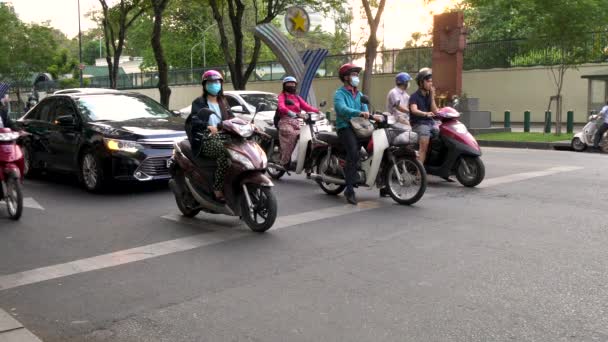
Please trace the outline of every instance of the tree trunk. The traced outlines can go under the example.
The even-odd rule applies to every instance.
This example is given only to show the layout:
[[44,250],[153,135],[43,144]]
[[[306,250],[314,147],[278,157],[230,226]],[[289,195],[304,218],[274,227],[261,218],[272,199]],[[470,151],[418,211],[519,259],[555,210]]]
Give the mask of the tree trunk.
[[362,0],[362,3],[365,10],[368,23],[370,30],[370,35],[367,43],[365,57],[366,57],[365,68],[363,78],[363,93],[367,94],[371,94],[371,80],[374,62],[376,57],[378,43],[376,35],[382,13],[384,9],[386,0],[380,0],[380,1],[377,7],[376,16],[373,16],[371,8],[370,0]]
[[164,107],[169,108],[171,90],[168,84],[168,68],[161,42],[162,22],[162,15],[167,5],[168,0],[152,0],[154,12],[154,22],[151,42],[157,64],[159,76],[159,82],[158,86],[160,94],[161,103]]

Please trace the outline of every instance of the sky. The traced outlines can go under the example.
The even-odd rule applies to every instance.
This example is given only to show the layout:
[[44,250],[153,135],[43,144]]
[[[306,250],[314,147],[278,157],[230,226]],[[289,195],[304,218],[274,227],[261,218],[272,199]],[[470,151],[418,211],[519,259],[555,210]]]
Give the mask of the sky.
[[[430,5],[425,5],[423,0],[387,0],[380,27],[377,35],[380,41],[384,40],[387,49],[399,49],[404,47],[406,41],[410,39],[413,32],[427,32],[432,25],[432,14],[437,14],[443,12],[445,8],[453,6],[459,0],[433,0]],[[51,26],[61,30],[70,38],[77,36],[78,32],[78,0],[0,0],[0,2],[12,2],[16,12],[22,21],[40,23],[49,21]],[[101,6],[98,0],[80,0],[81,22],[82,31],[95,27],[95,23],[87,19],[85,14],[93,10],[100,10]],[[356,10],[354,14],[354,21],[351,26],[352,40],[356,42],[367,35],[361,28],[367,26],[366,20],[361,16],[361,12]],[[348,0],[352,6],[360,7],[360,0]],[[322,28],[330,28],[334,25],[325,23]],[[362,42],[358,47],[357,51],[363,51]],[[119,0],[109,0],[110,6]]]

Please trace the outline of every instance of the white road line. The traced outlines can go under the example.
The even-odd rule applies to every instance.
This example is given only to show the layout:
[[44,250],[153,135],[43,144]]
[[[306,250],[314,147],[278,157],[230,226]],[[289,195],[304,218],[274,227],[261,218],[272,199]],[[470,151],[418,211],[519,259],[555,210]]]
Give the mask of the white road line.
[[[116,266],[156,257],[190,250],[251,235],[250,231],[242,229],[234,230],[228,230],[224,229],[183,238],[176,239],[143,246],[88,258],[7,275],[0,276],[0,290],[5,290],[17,287],[72,275]],[[359,207],[349,206],[340,206],[291,215],[279,218],[273,229],[279,229],[308,222],[344,215],[350,213],[374,209],[382,204],[378,202],[361,202]],[[174,221],[176,216],[167,215],[163,217]],[[217,223],[211,226],[218,227]],[[206,227],[210,226],[207,222]]]
[[[25,197],[24,200],[24,207],[29,208],[41,210],[45,210],[34,198],[30,197]],[[0,200],[0,203],[4,204],[5,202],[2,200]]]
[[485,180],[477,188],[486,188],[504,184],[526,180],[534,178],[542,177],[559,173],[575,171],[578,170],[583,169],[583,167],[573,166],[559,166],[540,171],[529,172],[513,174],[505,176],[497,177]]
[[[236,228],[226,229],[226,225],[231,226],[231,224],[211,223],[202,219],[185,219],[175,214],[170,214],[161,217],[170,220],[200,226],[216,228],[217,230],[188,237],[171,240],[111,253],[17,273],[0,276],[0,290],[4,290],[67,276],[116,266],[166,255],[190,250],[247,236],[251,236],[251,232],[240,224]],[[376,209],[391,204],[391,199],[360,202],[358,206],[343,205],[315,210],[307,212],[279,217],[271,230],[277,230],[315,221]],[[554,174],[582,169],[581,167],[569,166],[560,166],[541,171],[521,173],[487,179],[479,187],[485,188]],[[423,199],[439,196],[437,194],[427,194]]]

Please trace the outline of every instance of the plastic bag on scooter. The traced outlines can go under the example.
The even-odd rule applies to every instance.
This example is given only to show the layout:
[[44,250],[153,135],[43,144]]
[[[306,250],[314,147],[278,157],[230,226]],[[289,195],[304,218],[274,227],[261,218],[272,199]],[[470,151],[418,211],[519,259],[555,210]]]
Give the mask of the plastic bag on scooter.
[[393,140],[392,143],[394,145],[403,145],[414,144],[418,142],[418,135],[416,132],[410,131],[404,131],[396,136]]

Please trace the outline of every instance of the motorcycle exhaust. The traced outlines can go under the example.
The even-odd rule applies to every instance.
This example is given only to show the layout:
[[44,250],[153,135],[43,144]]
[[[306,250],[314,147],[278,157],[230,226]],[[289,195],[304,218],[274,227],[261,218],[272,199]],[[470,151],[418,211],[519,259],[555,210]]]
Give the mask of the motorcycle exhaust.
[[343,179],[333,177],[314,173],[311,173],[309,177],[311,179],[316,181],[320,181],[326,183],[331,183],[341,185],[345,185],[346,183],[347,182]]

